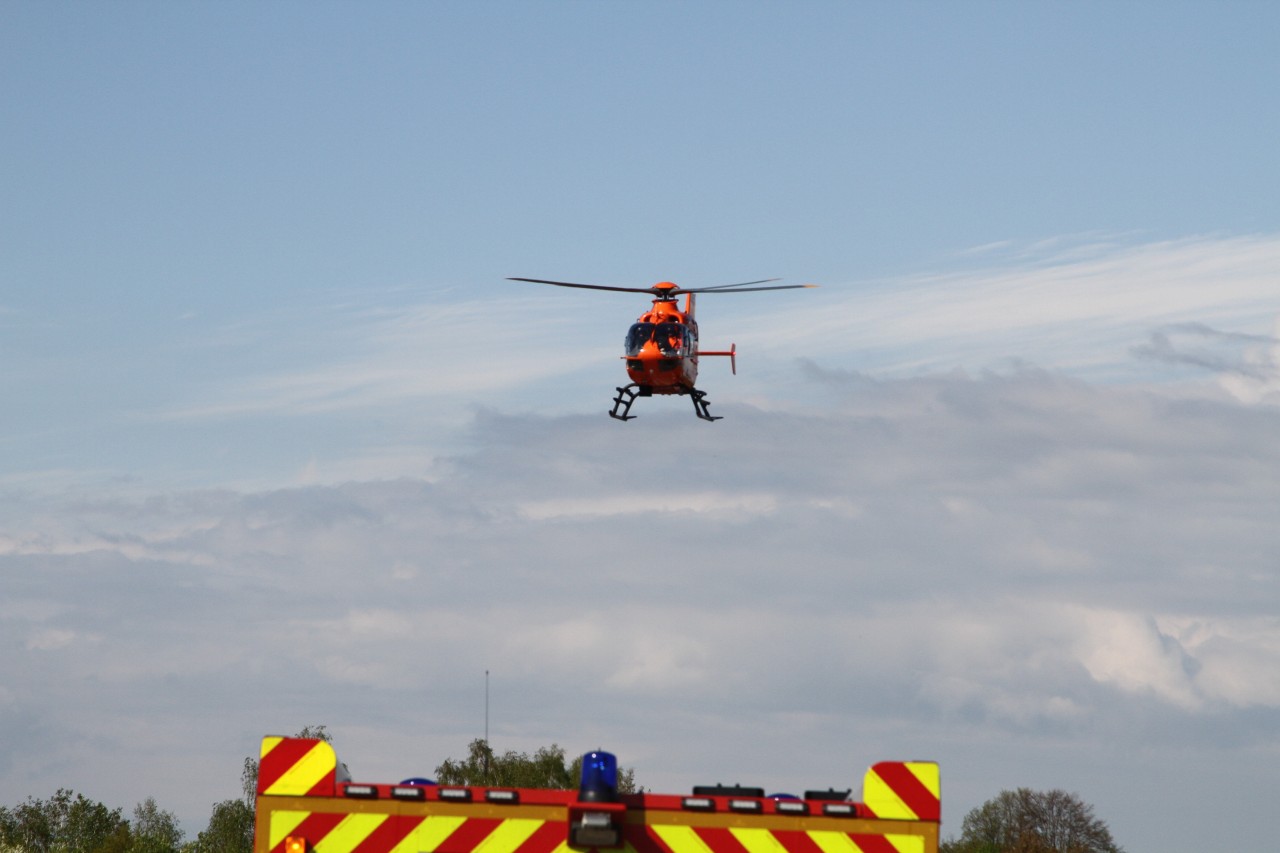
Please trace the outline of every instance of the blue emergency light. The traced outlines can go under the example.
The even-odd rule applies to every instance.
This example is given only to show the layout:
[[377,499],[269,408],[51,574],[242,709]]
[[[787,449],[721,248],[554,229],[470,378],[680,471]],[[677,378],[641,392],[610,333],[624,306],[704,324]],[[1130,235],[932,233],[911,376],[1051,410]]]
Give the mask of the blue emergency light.
[[581,780],[577,802],[570,804],[568,809],[569,825],[568,842],[570,848],[622,848],[623,824],[627,806],[618,801],[617,759],[612,753],[596,751],[582,755]]
[[582,760],[581,779],[578,801],[583,802],[613,802],[617,800],[617,760],[615,755],[602,751],[594,751],[584,755]]

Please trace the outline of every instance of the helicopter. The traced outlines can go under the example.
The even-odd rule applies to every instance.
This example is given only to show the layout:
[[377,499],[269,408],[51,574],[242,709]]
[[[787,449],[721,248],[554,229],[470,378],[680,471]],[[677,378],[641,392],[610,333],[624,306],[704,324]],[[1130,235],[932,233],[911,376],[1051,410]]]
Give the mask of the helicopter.
[[[695,317],[695,295],[700,294],[717,294],[812,288],[818,285],[772,285],[776,278],[725,285],[686,289],[666,280],[647,288],[611,286],[513,277],[508,280],[603,291],[652,294],[652,308],[640,316],[627,332],[623,357],[631,383],[618,387],[609,416],[624,421],[636,418],[629,413],[636,398],[657,395],[689,395],[698,418],[709,421],[722,419],[710,414],[705,392],[695,387],[699,360],[703,356],[729,357],[732,371],[736,376],[736,343],[723,351],[700,350],[697,323]],[[683,311],[679,310],[677,300],[681,294],[685,297]]]

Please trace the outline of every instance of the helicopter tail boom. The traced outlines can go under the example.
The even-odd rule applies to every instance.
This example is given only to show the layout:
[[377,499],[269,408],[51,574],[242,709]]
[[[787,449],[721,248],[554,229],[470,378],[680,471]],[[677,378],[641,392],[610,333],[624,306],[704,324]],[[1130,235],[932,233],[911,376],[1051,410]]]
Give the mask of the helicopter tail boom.
[[729,351],[707,351],[703,350],[699,351],[699,356],[726,356],[730,358],[731,364],[731,372],[736,376],[736,343],[732,343]]

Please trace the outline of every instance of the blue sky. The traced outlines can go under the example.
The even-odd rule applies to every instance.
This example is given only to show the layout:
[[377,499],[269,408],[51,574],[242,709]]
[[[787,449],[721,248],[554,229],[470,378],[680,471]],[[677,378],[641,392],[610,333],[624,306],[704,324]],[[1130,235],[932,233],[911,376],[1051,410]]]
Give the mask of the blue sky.
[[[1263,801],[1280,745],[1275,429],[1280,392],[1279,11],[1264,3],[675,4],[676,3],[5,4],[0,20],[0,282],[0,518],[0,803],[69,786],[125,808],[151,794],[197,830],[213,802],[235,794],[239,762],[262,734],[327,723],[352,770],[380,779],[426,772],[473,737],[481,672],[495,673],[497,747],[613,746],[645,784],[661,788],[780,771],[777,788],[840,784],[877,759],[935,757],[943,763],[945,834],[1001,787],[1064,787],[1094,803],[1128,849],[1195,850],[1222,844],[1221,826],[1190,816]],[[660,280],[706,286],[773,276],[821,289],[702,299],[703,343],[739,346],[738,376],[713,361],[700,380],[722,422],[695,422],[686,401],[644,399],[627,425],[603,416],[621,374],[620,339],[645,300],[508,282],[507,275],[644,286]],[[681,561],[659,564],[645,538],[659,530],[680,543]],[[408,643],[451,650],[424,665]],[[192,786],[191,763],[212,769]]]

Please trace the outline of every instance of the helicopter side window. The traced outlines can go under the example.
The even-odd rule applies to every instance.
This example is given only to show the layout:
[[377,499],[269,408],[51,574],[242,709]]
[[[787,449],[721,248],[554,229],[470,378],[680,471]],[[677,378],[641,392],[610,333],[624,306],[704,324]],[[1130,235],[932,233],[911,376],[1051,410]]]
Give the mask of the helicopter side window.
[[632,325],[626,337],[625,350],[627,356],[637,356],[646,342],[651,339],[655,325],[651,323],[637,323]]
[[654,338],[657,343],[662,355],[682,355],[688,346],[688,329],[685,325],[677,323],[662,323],[657,325],[654,334]]

